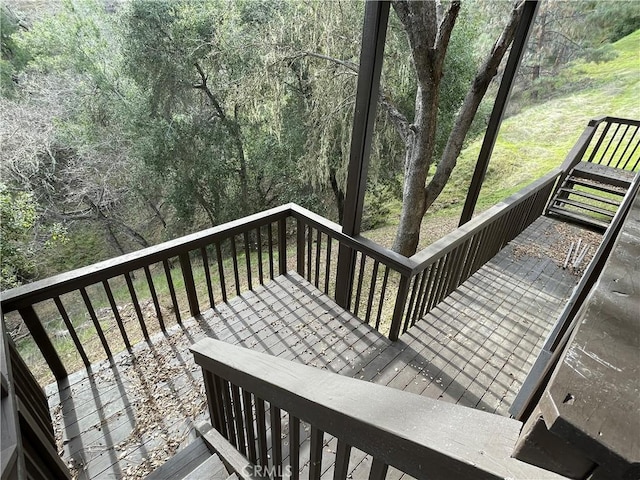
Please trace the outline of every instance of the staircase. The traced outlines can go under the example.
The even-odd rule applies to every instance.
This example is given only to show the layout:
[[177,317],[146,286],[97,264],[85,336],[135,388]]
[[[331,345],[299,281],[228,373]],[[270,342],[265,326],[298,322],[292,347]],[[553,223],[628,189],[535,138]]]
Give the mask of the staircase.
[[609,225],[637,172],[635,172],[589,162],[579,162],[571,170],[549,203],[547,210],[547,215],[588,226],[596,230],[605,231]]
[[217,454],[211,452],[206,442],[200,436],[186,447],[177,453],[165,463],[145,478],[149,480],[199,480],[203,479],[214,480],[228,480],[230,476],[220,458]]

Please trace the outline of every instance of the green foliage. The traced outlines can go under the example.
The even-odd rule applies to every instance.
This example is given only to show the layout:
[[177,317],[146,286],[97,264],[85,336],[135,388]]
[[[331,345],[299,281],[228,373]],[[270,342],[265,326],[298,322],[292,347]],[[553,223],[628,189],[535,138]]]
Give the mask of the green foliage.
[[29,242],[36,220],[36,212],[34,199],[31,195],[23,192],[11,193],[4,184],[0,184],[0,231],[1,235],[0,250],[1,268],[0,287],[4,289],[16,286],[31,277],[34,267],[32,253],[29,249]]
[[15,40],[15,36],[20,28],[20,20],[8,6],[3,3],[0,7],[0,44],[1,48],[0,65],[0,93],[4,96],[10,97],[14,96],[16,85],[16,76],[28,61],[28,54]]
[[393,202],[393,195],[390,189],[380,184],[373,184],[367,191],[365,197],[365,205],[363,211],[362,226],[362,230],[371,230],[382,226],[386,224],[391,210],[390,206]]
[[36,209],[37,205],[32,193],[11,191],[4,183],[0,183],[0,288],[5,289],[14,287],[32,279],[37,273],[40,262],[39,257],[45,249],[58,246],[66,241],[66,232],[63,226],[59,224],[55,224],[48,226],[38,225],[39,217]]
[[587,27],[596,32],[600,32],[600,38],[596,38],[597,43],[612,43],[640,29],[640,6],[636,0],[618,0],[616,1],[593,1],[589,2],[590,6],[587,18]]

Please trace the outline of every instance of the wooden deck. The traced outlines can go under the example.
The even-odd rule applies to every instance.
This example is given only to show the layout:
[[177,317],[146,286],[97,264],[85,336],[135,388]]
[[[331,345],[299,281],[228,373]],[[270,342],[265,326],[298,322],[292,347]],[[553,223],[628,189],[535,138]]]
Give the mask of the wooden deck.
[[61,450],[66,461],[73,462],[78,478],[138,478],[166,461],[193,437],[193,425],[205,418],[204,391],[201,374],[187,349],[192,343],[206,335],[263,352],[408,391],[505,415],[540,347],[578,279],[575,271],[561,268],[570,242],[592,233],[546,218],[539,219],[441,304],[393,343],[348,313],[296,274],[279,277],[268,285],[237,298],[216,310],[211,310],[147,344],[137,345],[133,354],[120,354],[112,365],[106,364],[70,376],[68,385],[60,390],[54,385],[47,389]]

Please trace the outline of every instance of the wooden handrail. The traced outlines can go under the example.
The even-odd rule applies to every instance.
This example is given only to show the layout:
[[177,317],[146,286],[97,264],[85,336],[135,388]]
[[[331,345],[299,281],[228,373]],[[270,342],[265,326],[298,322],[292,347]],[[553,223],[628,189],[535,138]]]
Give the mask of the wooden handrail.
[[579,311],[599,277],[632,205],[640,190],[640,173],[638,173],[624,198],[586,270],[547,337],[539,355],[527,376],[510,409],[510,413],[516,418],[526,421],[536,405],[562,353],[568,344],[571,335],[577,325]]
[[[190,315],[194,316],[218,302],[227,302],[229,296],[238,295],[264,281],[263,254],[268,262],[268,277],[287,273],[287,218],[296,219],[296,267],[301,276],[306,271],[308,280],[330,297],[337,298],[329,287],[337,284],[337,270],[331,256],[332,241],[353,250],[359,260],[353,271],[354,279],[346,309],[394,340],[424,313],[437,304],[540,214],[539,197],[546,201],[547,190],[558,175],[558,169],[554,171],[411,258],[404,257],[361,236],[351,237],[341,232],[339,225],[295,204],[288,204],[154,246],[6,291],[0,294],[1,309],[5,313],[18,311],[56,379],[61,380],[67,376],[67,366],[57,353],[55,342],[46,326],[46,319],[40,318],[33,306],[44,301],[56,304],[47,310],[52,320],[62,319],[85,365],[89,366],[88,359],[74,329],[74,324],[62,300],[63,295],[75,292],[83,297],[86,317],[92,320],[107,358],[118,352],[109,345],[115,340],[103,334],[87,287],[103,289],[117,325],[124,348],[131,349],[129,334],[118,312],[118,307],[110,281],[119,282],[121,292],[130,296],[144,339],[148,340],[149,333],[133,280],[133,271],[143,269],[149,290],[161,329],[166,332],[167,324],[161,313],[159,299],[149,268],[157,263],[159,276],[163,266],[175,318],[179,324],[182,320],[170,264],[177,261],[184,284],[184,291]],[[206,298],[199,298],[193,262],[204,272],[210,306],[204,305]],[[503,232],[491,226],[511,212],[516,212],[519,220]],[[222,298],[214,298],[214,286],[220,289]],[[217,284],[211,282],[214,269],[218,275]],[[242,266],[237,259],[242,253],[245,259]],[[223,241],[228,244],[228,251],[222,248]],[[495,235],[485,234],[489,227]],[[223,257],[232,260],[225,265]]]
[[561,168],[555,168],[547,174],[476,217],[461,227],[448,234],[421,251],[410,257],[413,267],[411,273],[414,275],[421,272],[429,265],[456,248],[485,228],[488,222],[492,221],[507,213],[525,201],[531,196],[550,184],[555,184],[561,172]]
[[[293,458],[288,459],[282,450],[283,434],[262,438],[267,444],[249,445],[246,439],[254,439],[259,444],[260,431],[266,429],[264,408],[272,412],[270,426],[272,430],[293,432],[298,428],[283,428],[282,422],[292,418],[311,425],[311,464],[317,473],[322,469],[322,444],[325,433],[338,439],[336,460],[338,478],[347,478],[350,448],[357,448],[373,457],[372,472],[385,472],[389,465],[420,479],[563,478],[510,457],[521,427],[520,422],[507,418],[347,377],[207,338],[200,341],[191,347],[196,363],[202,366],[213,426],[240,451],[255,457],[252,463],[263,465],[282,471],[289,465],[304,465],[306,461],[297,450],[300,437],[289,443]],[[281,454],[262,458],[258,452],[270,450]],[[314,443],[320,447],[318,455],[314,455]],[[241,412],[243,418],[256,421],[237,421]]]
[[401,274],[410,275],[413,269],[414,265],[412,261],[406,257],[380,245],[360,235],[353,237],[344,234],[340,225],[302,207],[295,204],[290,204],[293,217],[302,221],[325,233],[330,235],[335,239],[349,247],[389,266]]
[[291,204],[286,204],[278,207],[217,226],[127,254],[57,275],[5,291],[0,294],[2,309],[6,313],[37,302],[73,291],[79,288],[106,280],[149,265],[207,245],[217,240],[222,240],[264,224],[286,218],[290,214]]

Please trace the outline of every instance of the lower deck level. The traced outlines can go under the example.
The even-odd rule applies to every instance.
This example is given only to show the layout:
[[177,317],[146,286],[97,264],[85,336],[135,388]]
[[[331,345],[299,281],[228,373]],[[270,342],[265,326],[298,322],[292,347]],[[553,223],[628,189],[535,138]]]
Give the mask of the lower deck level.
[[[562,267],[569,244],[585,233],[579,228],[541,217],[525,231],[394,343],[343,309],[296,274],[281,276],[268,284],[190,320],[168,332],[117,356],[111,364],[102,364],[70,376],[65,386],[52,385],[47,389],[60,451],[78,478],[139,478],[154,470],[193,439],[195,425],[207,417],[202,376],[188,349],[194,342],[206,336],[346,375],[505,416],[542,344],[578,280],[579,271]],[[331,445],[326,445],[327,455],[331,454]],[[356,461],[353,478],[358,478]]]

